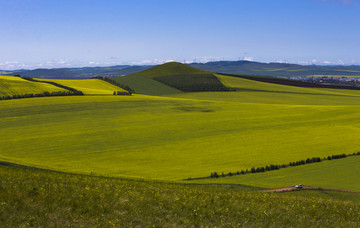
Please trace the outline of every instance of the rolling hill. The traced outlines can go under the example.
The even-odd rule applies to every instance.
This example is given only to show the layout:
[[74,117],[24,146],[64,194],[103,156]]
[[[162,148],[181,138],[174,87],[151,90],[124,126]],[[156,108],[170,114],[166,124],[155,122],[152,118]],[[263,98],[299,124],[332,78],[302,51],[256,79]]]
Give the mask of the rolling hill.
[[[151,95],[155,95],[151,90],[158,91],[160,86],[160,92],[156,94],[169,94],[178,93],[179,91],[186,92],[213,91],[228,91],[229,89],[221,83],[217,77],[211,72],[201,70],[179,63],[175,62],[165,63],[165,64],[156,66],[151,68],[134,74],[128,75],[125,78],[119,77],[112,78],[120,83],[125,84],[133,88],[137,93],[141,93]],[[141,84],[132,83],[132,79],[135,81],[145,80],[142,78],[146,78],[146,83],[150,86],[154,86],[154,88],[148,88],[148,92],[142,88],[137,86]],[[161,86],[158,83],[165,85],[168,87]],[[153,80],[159,83],[151,82],[150,80]],[[177,90],[170,90],[169,87],[170,87]]]

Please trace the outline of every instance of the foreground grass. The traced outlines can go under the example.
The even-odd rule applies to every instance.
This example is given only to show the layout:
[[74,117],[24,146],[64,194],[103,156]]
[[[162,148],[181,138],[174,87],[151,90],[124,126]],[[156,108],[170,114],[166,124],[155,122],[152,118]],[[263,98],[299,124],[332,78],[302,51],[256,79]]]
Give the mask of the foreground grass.
[[346,193],[339,193],[329,197],[333,193],[329,192],[323,198],[321,194],[311,192],[291,194],[282,194],[258,192],[244,187],[216,186],[200,186],[141,181],[113,179],[60,173],[11,167],[0,166],[0,227],[22,227],[26,226],[45,227],[122,227],[145,226],[167,227],[176,226],[245,227],[291,227],[325,226],[332,227],[358,227],[360,223],[360,200],[357,196]]

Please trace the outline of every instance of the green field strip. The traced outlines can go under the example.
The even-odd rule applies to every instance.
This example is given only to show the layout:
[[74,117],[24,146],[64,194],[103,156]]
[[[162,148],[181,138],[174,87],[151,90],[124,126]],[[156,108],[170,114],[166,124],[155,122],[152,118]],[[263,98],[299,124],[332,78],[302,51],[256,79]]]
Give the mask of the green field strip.
[[201,180],[196,180],[197,183],[214,183],[239,184],[248,185],[266,188],[278,188],[292,186],[298,184],[302,184],[306,186],[349,190],[360,191],[360,157],[356,156],[340,159],[320,162],[302,166],[290,167],[286,169],[282,169],[275,171],[268,172],[234,176],[230,177]]
[[271,83],[256,81],[242,78],[238,78],[234,77],[215,74],[221,81],[224,85],[233,88],[237,89],[239,91],[244,91],[265,92],[292,93],[296,94],[331,95],[355,96],[360,96],[360,91],[356,90],[335,89],[317,88],[313,88],[299,87],[283,85]]

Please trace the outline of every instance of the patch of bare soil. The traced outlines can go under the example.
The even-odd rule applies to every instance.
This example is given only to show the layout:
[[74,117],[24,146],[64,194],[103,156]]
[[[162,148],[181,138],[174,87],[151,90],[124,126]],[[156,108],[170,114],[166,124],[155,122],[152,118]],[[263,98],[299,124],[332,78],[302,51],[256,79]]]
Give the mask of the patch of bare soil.
[[303,186],[302,188],[298,188],[294,186],[291,186],[289,187],[280,188],[276,189],[264,190],[261,192],[285,192],[292,191],[309,190],[322,190],[335,191],[346,192],[360,194],[360,192],[358,191],[347,190],[341,189],[336,189],[324,188],[308,186]]

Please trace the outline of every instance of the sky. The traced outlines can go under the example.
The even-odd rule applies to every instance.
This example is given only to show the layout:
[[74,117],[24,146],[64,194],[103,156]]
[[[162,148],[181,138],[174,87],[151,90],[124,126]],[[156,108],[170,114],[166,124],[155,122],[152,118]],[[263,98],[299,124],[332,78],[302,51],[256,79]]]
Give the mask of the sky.
[[245,60],[263,62],[286,62],[306,65],[310,64],[329,65],[360,65],[360,0],[151,0],[0,0],[1,19],[0,24],[0,69],[4,70],[65,67],[158,64],[170,61],[189,62],[203,62],[223,60]]

